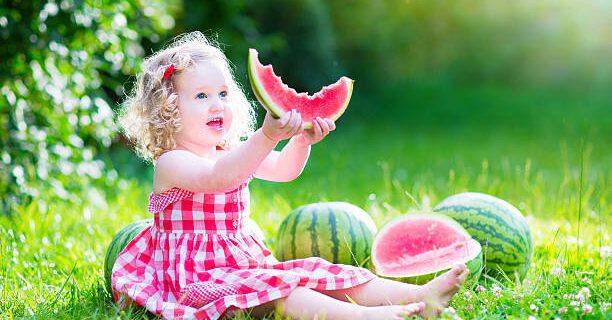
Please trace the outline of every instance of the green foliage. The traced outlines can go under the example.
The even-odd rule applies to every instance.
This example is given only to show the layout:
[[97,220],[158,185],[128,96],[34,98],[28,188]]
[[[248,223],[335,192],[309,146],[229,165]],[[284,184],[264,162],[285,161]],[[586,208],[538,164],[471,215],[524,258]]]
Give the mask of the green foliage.
[[238,77],[243,84],[248,84],[246,73],[247,52],[249,47],[256,48],[260,53],[260,58],[264,64],[274,64],[276,73],[282,76],[288,84],[301,91],[316,91],[332,80],[337,80],[343,69],[338,64],[335,52],[336,41],[327,2],[319,0],[264,1],[260,0],[252,1],[237,0],[221,1],[207,1],[205,6],[198,0],[184,0],[183,11],[177,25],[177,31],[181,32],[193,30],[207,31],[211,36],[218,36],[228,57],[236,66]]
[[78,202],[81,195],[73,192],[93,183],[100,186],[112,186],[117,180],[117,173],[109,167],[105,154],[115,134],[112,109],[120,98],[126,76],[134,73],[144,52],[141,41],[158,42],[161,33],[173,26],[173,19],[167,14],[165,2],[159,1],[144,7],[139,1],[77,1],[65,0],[58,3],[51,1],[19,1],[15,0],[0,8],[0,38],[3,42],[0,58],[3,62],[0,66],[0,126],[4,129],[0,136],[0,181],[1,207],[5,213],[19,203],[40,196],[46,200],[59,198]]
[[[343,74],[356,80],[353,103],[346,119],[369,117],[371,109],[381,110],[395,118],[405,118],[410,110],[416,107],[408,95],[399,96],[388,105],[380,105],[379,94],[390,86],[408,90],[424,84],[443,85],[448,90],[474,84],[487,84],[554,91],[573,90],[585,97],[606,93],[612,82],[612,47],[606,40],[611,33],[612,7],[600,1],[590,0],[547,0],[538,2],[494,0],[490,1],[466,0],[453,1],[405,0],[376,1],[264,0],[249,1],[239,0],[201,2],[193,0],[184,0],[181,14],[177,21],[176,33],[197,29],[217,35],[231,61],[236,65],[238,79],[246,85],[246,52],[249,47],[258,48],[263,63],[272,63],[286,82],[297,89],[312,92]],[[453,121],[452,116],[444,117],[432,120]],[[440,93],[434,91],[433,97],[439,99]],[[499,112],[507,112],[492,105]]]
[[264,64],[272,63],[276,69],[276,73],[282,76],[288,84],[300,91],[316,92],[324,85],[337,80],[342,74],[342,68],[338,64],[336,53],[336,41],[331,21],[332,17],[327,1],[317,0],[295,0],[289,1],[276,0],[262,2],[255,7],[255,18],[258,23],[258,31],[264,34],[275,34],[281,41],[275,43],[268,48],[261,48],[260,59]]
[[612,81],[612,61],[608,58],[612,53],[612,48],[607,40],[611,31],[612,7],[607,2],[590,0],[574,1],[569,0],[521,1],[494,0],[490,1],[468,0],[450,1],[410,0],[392,0],[388,1],[351,1],[348,9],[346,1],[331,1],[332,22],[338,40],[338,52],[343,61],[358,75],[357,79],[369,80],[371,84],[385,85],[394,80],[410,80],[420,82],[436,82],[460,84],[480,82],[495,82],[501,84],[553,87],[563,86],[568,87],[592,88],[596,84],[603,88]]

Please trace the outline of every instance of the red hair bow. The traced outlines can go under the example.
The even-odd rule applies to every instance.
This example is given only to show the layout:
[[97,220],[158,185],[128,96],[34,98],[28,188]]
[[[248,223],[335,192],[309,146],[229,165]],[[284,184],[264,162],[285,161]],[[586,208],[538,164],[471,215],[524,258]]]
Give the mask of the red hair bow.
[[175,69],[174,64],[170,64],[165,70],[163,77],[164,80],[166,80],[171,76]]

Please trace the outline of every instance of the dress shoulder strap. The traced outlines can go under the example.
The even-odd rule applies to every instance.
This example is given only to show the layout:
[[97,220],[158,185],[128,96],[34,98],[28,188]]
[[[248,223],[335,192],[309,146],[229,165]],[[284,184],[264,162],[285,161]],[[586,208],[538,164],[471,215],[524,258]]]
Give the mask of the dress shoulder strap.
[[149,197],[148,211],[152,213],[156,213],[161,212],[168,206],[176,202],[192,196],[195,194],[194,192],[176,187],[158,194],[152,192]]

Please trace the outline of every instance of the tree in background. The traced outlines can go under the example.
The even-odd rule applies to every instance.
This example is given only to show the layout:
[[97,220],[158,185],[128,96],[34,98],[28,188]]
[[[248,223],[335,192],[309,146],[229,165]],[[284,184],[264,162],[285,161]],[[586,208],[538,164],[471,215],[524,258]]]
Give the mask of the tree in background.
[[6,214],[15,205],[35,199],[41,202],[51,199],[61,199],[78,202],[91,185],[114,186],[118,174],[108,166],[109,160],[105,153],[116,133],[113,121],[113,109],[118,103],[123,92],[122,85],[138,66],[140,59],[145,53],[142,43],[156,43],[167,30],[175,26],[171,15],[173,7],[165,1],[147,1],[146,5],[137,0],[121,1],[31,1],[9,0],[0,7],[0,37],[3,43],[0,49],[0,129],[0,207]]
[[300,91],[317,91],[328,82],[337,80],[343,72],[337,61],[336,54],[336,41],[331,22],[331,18],[327,2],[322,0],[267,0],[244,1],[242,0],[208,1],[204,4],[196,0],[183,0],[183,10],[177,17],[176,33],[198,30],[205,32],[213,38],[217,37],[229,59],[235,64],[237,76],[243,84],[248,84],[246,67],[248,47],[256,48],[260,53],[260,59],[266,64],[273,63],[276,73],[283,76],[284,81]]
[[348,10],[346,1],[330,0],[329,6],[333,16],[332,22],[338,41],[338,54],[352,71],[374,85],[380,83],[386,86],[391,82],[405,80],[424,83],[444,83],[454,85],[492,83],[509,86],[563,87],[585,89],[597,84],[607,88],[612,81],[612,58],[612,45],[609,40],[612,34],[612,4],[606,1],[582,0],[505,1],[501,0],[480,1],[476,0],[441,1],[420,0],[352,1]]
[[252,47],[259,49],[263,63],[273,63],[278,74],[295,89],[312,92],[344,73],[356,80],[351,112],[342,118],[344,122],[354,117],[369,118],[374,112],[389,113],[390,107],[400,114],[406,110],[405,101],[397,100],[397,106],[378,106],[381,92],[431,86],[437,90],[486,85],[519,88],[533,88],[551,90],[605,90],[612,81],[612,59],[607,58],[612,52],[610,44],[612,4],[595,0],[546,0],[535,3],[531,1],[477,0],[441,1],[419,0],[356,1],[322,0],[245,0],[209,1],[183,0],[183,8],[177,19],[177,33],[194,30],[200,30],[219,37],[230,60],[236,64],[238,78],[247,85],[245,66],[247,48]]

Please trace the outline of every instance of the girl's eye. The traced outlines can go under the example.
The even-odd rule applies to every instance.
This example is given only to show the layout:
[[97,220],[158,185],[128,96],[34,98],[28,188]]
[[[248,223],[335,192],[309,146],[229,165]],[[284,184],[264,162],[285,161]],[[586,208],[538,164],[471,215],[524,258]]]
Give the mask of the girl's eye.
[[227,91],[223,91],[219,93],[219,95],[222,99],[223,98],[227,97],[228,93]]
[[198,93],[196,97],[196,99],[203,99],[207,98],[206,94],[202,93]]

